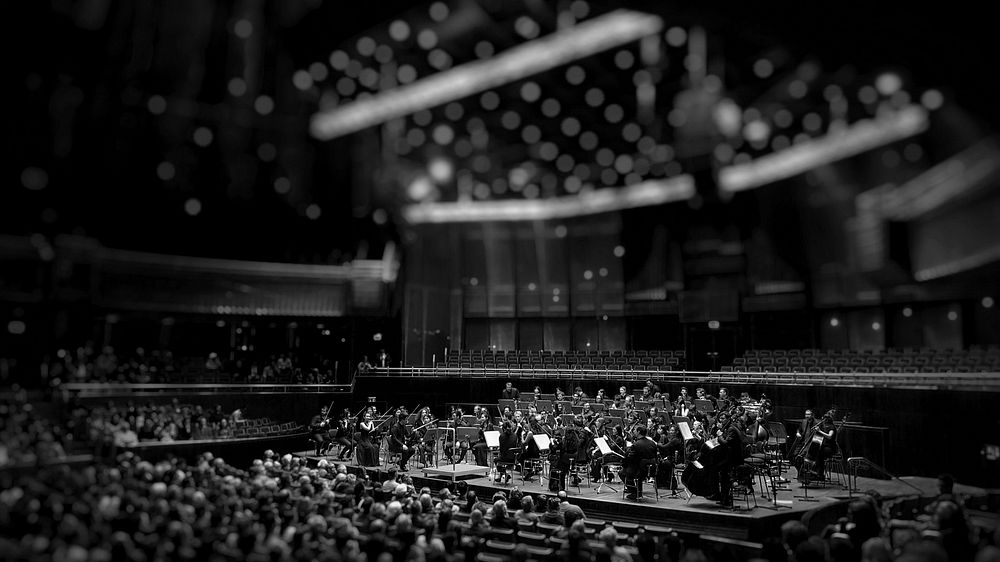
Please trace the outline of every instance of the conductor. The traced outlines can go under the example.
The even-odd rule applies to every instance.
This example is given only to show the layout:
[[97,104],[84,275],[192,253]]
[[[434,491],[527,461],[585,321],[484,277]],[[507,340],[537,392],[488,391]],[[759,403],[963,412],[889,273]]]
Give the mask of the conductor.
[[622,476],[626,483],[626,499],[637,500],[642,495],[642,484],[648,473],[648,468],[655,460],[657,453],[657,445],[653,440],[647,437],[647,428],[641,425],[636,428],[637,440],[627,449],[623,464]]

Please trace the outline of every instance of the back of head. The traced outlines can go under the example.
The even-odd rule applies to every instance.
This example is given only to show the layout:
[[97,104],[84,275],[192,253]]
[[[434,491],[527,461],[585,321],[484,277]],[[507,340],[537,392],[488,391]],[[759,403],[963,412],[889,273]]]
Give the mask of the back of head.
[[797,546],[809,538],[808,530],[802,522],[797,520],[784,522],[781,527],[781,534],[783,543],[787,546],[789,550],[794,551]]

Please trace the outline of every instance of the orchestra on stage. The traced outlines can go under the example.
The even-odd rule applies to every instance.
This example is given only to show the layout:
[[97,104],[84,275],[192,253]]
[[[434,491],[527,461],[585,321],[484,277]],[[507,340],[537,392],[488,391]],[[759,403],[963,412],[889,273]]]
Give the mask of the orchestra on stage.
[[358,466],[375,467],[393,464],[406,471],[412,458],[418,468],[443,464],[471,463],[489,468],[497,483],[510,484],[516,471],[525,483],[537,478],[553,492],[579,486],[583,477],[616,491],[620,485],[626,498],[641,498],[643,483],[677,494],[679,489],[731,506],[731,485],[756,459],[780,457],[798,468],[800,481],[822,481],[826,464],[837,450],[838,416],[835,405],[817,420],[809,409],[794,436],[787,441],[770,400],[763,396],[755,400],[746,393],[735,399],[722,387],[715,397],[699,386],[692,395],[683,387],[674,399],[650,379],[642,388],[631,391],[623,385],[610,398],[602,388],[592,398],[577,386],[570,395],[559,389],[547,395],[539,387],[523,395],[508,381],[496,405],[475,405],[468,414],[461,406],[453,406],[445,419],[435,418],[430,407],[418,407],[412,414],[403,406],[380,412],[371,404],[355,413],[344,409],[336,421],[331,421],[332,404],[313,418],[310,428],[318,457],[335,453],[340,461],[354,455]]

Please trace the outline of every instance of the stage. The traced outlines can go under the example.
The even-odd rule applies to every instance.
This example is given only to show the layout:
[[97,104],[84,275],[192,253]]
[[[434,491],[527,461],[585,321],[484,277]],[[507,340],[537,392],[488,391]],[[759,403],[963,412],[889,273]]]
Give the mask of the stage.
[[[832,522],[846,513],[847,505],[852,498],[874,493],[885,499],[907,496],[933,497],[937,495],[937,479],[924,477],[904,477],[893,480],[858,477],[852,491],[847,488],[845,476],[831,475],[832,482],[803,484],[797,481],[794,468],[787,468],[783,476],[789,480],[773,497],[769,487],[765,494],[756,479],[748,510],[746,500],[741,494],[734,497],[733,507],[726,507],[700,496],[672,495],[668,489],[660,488],[658,500],[651,484],[644,484],[642,498],[637,501],[623,498],[621,481],[612,485],[617,491],[584,480],[580,488],[572,486],[567,489],[571,501],[583,509],[588,520],[654,525],[671,528],[679,532],[704,534],[747,541],[758,541],[767,536],[774,536],[784,521],[805,518]],[[452,488],[455,480],[465,480],[481,499],[488,501],[498,491],[508,491],[514,486],[531,495],[550,494],[547,479],[531,478],[524,483],[516,472],[509,484],[496,483],[488,478],[489,467],[459,464],[453,472],[451,464],[443,464],[425,469],[412,462],[406,473],[412,477],[417,488],[427,486],[436,491],[444,487]],[[305,458],[312,467],[322,458],[333,464],[345,464],[350,472],[359,473],[363,470],[373,479],[384,480],[386,472],[384,467],[360,467],[353,463],[337,461],[335,456],[317,457],[312,450],[294,454]],[[986,493],[984,489],[956,484],[956,492],[971,496]]]

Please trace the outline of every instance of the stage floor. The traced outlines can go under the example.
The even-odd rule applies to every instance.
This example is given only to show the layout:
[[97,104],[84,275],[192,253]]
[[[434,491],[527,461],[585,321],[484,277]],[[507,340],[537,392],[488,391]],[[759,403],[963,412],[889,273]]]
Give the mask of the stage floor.
[[[737,496],[731,509],[700,496],[670,495],[670,491],[661,488],[657,500],[651,484],[644,484],[642,498],[638,501],[624,499],[620,482],[612,485],[618,492],[610,490],[607,485],[599,492],[600,484],[583,482],[580,488],[570,486],[567,491],[571,501],[583,509],[588,519],[651,524],[673,528],[678,531],[708,534],[735,539],[755,541],[778,532],[781,524],[789,519],[800,519],[807,513],[824,507],[848,502],[852,498],[874,491],[884,499],[916,495],[932,497],[937,495],[937,479],[924,477],[904,477],[894,480],[858,477],[853,492],[842,483],[813,483],[806,487],[796,480],[796,469],[788,467],[783,476],[791,481],[784,484],[787,490],[778,489],[776,502],[769,489],[764,493],[755,481],[754,497],[749,498],[749,510],[743,497]],[[455,479],[465,480],[481,499],[489,499],[497,491],[509,491],[513,486],[529,494],[550,494],[547,479],[532,478],[524,482],[516,472],[509,484],[496,483],[488,478],[488,467],[459,464],[454,480],[450,474],[451,465],[440,465],[438,471],[421,469],[411,462],[408,472],[417,487],[428,486],[436,491],[446,486],[451,487]],[[343,462],[351,472],[365,471],[374,479],[384,479],[384,467],[361,467],[349,462]],[[970,496],[987,493],[983,489],[956,484],[956,491]],[[316,457],[313,450],[295,454],[306,458],[312,466],[323,457]],[[324,457],[332,464],[342,464],[334,457]]]

